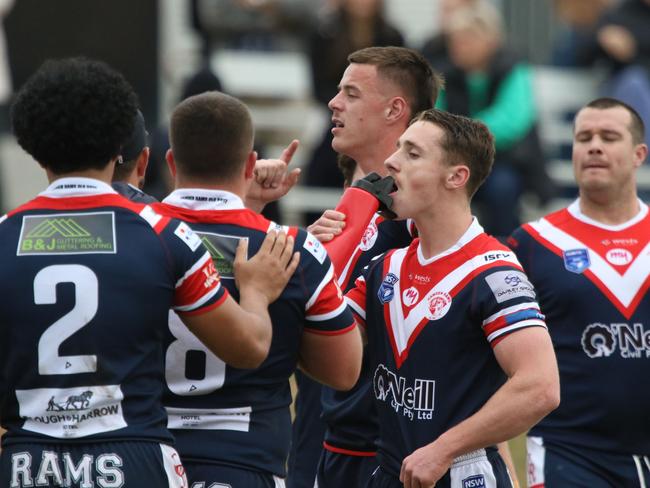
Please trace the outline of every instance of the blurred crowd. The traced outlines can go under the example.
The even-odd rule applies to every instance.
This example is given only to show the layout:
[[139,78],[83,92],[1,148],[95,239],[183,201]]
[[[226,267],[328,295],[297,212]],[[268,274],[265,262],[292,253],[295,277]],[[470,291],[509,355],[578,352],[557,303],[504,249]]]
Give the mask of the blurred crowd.
[[[507,37],[507,1],[483,0],[436,0],[437,14],[431,25],[431,36],[418,46],[409,46],[420,50],[446,81],[446,88],[438,102],[438,108],[479,119],[486,123],[496,138],[497,162],[489,179],[475,199],[475,210],[489,232],[495,235],[506,235],[519,224],[521,196],[525,195],[543,206],[555,196],[556,190],[546,168],[547,153],[540,141],[530,60]],[[337,84],[346,66],[348,53],[369,46],[406,46],[409,35],[393,23],[384,0],[189,0],[191,27],[200,40],[201,62],[195,74],[188,79],[176,100],[183,99],[197,90],[221,88],[220,73],[214,71],[213,56],[218,50],[283,51],[303,52],[309,62],[313,100],[329,115],[327,105],[336,92]],[[546,0],[554,15],[553,44],[548,64],[569,68],[592,68],[606,75],[601,94],[619,98],[634,107],[646,120],[650,118],[650,0]],[[310,186],[342,188],[343,178],[337,167],[337,157],[331,148],[330,126],[308,149],[302,183]],[[165,178],[166,122],[156,129],[156,121],[147,121],[152,137],[152,162],[146,190],[161,198],[169,188]],[[3,1],[0,12],[5,14],[13,2]],[[265,147],[258,147],[259,156],[264,157]],[[304,218],[309,223],[317,215]],[[0,96],[4,85],[0,82]]]

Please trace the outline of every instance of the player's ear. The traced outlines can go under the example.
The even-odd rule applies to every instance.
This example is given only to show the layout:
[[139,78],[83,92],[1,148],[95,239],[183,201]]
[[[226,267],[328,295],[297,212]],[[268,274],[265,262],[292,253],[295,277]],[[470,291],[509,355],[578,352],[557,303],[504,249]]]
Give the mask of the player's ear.
[[136,169],[138,178],[145,178],[146,171],[148,164],[150,155],[150,151],[149,147],[144,147],[141,152],[136,162]]
[[257,152],[253,150],[248,155],[245,164],[245,177],[247,180],[253,178],[255,166],[257,159]]
[[388,122],[395,122],[399,121],[408,116],[409,107],[406,101],[403,97],[393,97],[388,105],[385,110],[385,116]]
[[462,165],[455,165],[449,167],[446,175],[445,183],[445,187],[451,190],[459,188],[466,186],[470,176],[470,170],[468,166],[460,164]]
[[169,171],[173,179],[176,178],[177,169],[173,154],[171,149],[168,149],[165,156]]

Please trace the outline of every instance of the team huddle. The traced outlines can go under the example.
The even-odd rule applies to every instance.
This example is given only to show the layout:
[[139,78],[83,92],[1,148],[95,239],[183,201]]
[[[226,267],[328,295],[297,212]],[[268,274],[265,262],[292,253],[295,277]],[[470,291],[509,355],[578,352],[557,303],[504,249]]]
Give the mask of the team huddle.
[[[333,147],[340,155],[348,186],[337,209],[327,211],[306,230],[278,225],[258,213],[268,203],[282,198],[298,180],[288,167],[296,142],[277,160],[256,160],[252,118],[243,102],[217,91],[188,97],[173,110],[169,131],[171,147],[166,157],[175,188],[161,203],[140,191],[148,159],[144,124],[134,92],[124,77],[103,63],[80,58],[46,62],[22,87],[12,107],[12,128],[19,143],[46,172],[50,185],[37,197],[0,218],[0,274],[4,285],[0,338],[0,423],[5,430],[0,457],[0,487],[34,487],[336,488],[517,487],[506,441],[528,431],[528,486],[644,487],[650,480],[650,398],[645,387],[650,351],[644,318],[650,315],[650,218],[647,205],[637,198],[635,172],[647,157],[643,122],[633,108],[613,99],[597,99],[579,111],[574,122],[573,164],[580,197],[567,208],[520,227],[506,241],[487,235],[471,211],[471,199],[490,173],[495,157],[494,138],[482,122],[432,108],[443,83],[420,54],[407,48],[373,47],[351,53],[336,96],[331,101]],[[290,377],[295,373],[299,386],[292,423]]]

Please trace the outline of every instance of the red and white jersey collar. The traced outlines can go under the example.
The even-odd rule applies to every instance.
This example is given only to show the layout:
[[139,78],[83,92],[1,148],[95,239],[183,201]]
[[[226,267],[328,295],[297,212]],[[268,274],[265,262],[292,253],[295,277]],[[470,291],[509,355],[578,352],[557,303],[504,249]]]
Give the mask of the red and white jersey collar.
[[192,210],[207,210],[211,211],[218,210],[236,210],[245,208],[243,201],[238,195],[224,190],[201,189],[195,188],[185,188],[174,191],[163,200],[163,203]]
[[602,223],[591,218],[582,213],[579,203],[580,203],[580,197],[567,207],[567,210],[572,217],[585,223],[603,229],[611,231],[618,231],[623,230],[643,220],[648,215],[648,205],[639,199],[638,199],[640,210],[633,218],[623,223],[615,225],[610,225]]
[[93,178],[79,177],[64,177],[56,180],[49,185],[43,192],[39,193],[39,196],[51,198],[59,198],[78,197],[105,194],[118,194],[109,184]]
[[479,223],[476,217],[473,217],[471,224],[466,231],[455,244],[446,250],[430,258],[425,258],[421,249],[421,242],[418,243],[417,254],[418,261],[420,265],[425,266],[457,251],[484,232],[483,228]]

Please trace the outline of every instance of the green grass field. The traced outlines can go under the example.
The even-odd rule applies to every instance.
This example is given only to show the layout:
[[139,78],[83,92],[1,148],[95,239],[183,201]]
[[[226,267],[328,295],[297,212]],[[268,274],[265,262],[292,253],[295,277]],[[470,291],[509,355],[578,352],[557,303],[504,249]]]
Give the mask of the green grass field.
[[512,455],[519,482],[522,488],[526,486],[526,448],[525,435],[522,435],[509,442],[510,448]]

